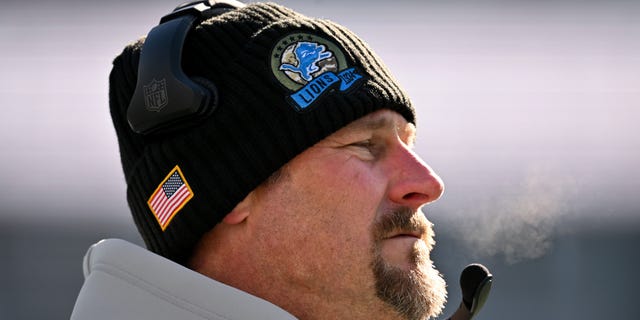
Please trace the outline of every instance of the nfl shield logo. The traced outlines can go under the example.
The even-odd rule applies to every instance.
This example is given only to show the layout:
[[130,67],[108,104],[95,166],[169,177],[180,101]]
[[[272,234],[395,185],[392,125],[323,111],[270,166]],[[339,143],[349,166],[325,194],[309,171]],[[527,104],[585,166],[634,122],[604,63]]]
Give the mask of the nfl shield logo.
[[166,83],[165,79],[158,81],[154,78],[149,84],[144,86],[145,102],[146,110],[159,112],[162,108],[166,106],[168,101],[166,87]]

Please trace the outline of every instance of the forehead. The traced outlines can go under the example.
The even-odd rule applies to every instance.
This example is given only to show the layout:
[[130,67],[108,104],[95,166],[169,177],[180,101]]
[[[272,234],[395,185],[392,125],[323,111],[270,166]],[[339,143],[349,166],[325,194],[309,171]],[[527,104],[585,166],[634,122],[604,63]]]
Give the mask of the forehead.
[[354,121],[335,133],[338,134],[348,134],[360,132],[383,130],[391,130],[397,133],[400,137],[409,139],[412,143],[415,138],[416,130],[414,123],[409,123],[405,118],[398,113],[390,110],[381,110],[365,116],[359,119]]

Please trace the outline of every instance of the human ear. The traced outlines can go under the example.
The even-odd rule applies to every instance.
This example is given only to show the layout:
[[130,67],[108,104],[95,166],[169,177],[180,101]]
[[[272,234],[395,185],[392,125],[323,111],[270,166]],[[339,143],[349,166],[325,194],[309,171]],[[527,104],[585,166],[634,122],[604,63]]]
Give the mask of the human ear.
[[241,223],[246,220],[246,219],[250,214],[253,201],[253,191],[247,195],[241,202],[237,204],[235,208],[224,217],[222,221],[223,223],[233,225]]

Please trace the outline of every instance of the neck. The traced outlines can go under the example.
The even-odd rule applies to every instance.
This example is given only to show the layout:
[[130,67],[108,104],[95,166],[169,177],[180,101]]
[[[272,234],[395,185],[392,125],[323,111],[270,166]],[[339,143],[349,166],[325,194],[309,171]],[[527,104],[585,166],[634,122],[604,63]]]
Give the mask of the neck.
[[332,299],[331,301],[324,299],[312,294],[300,294],[290,293],[277,299],[282,302],[277,304],[301,320],[320,320],[339,319],[362,320],[387,320],[392,319],[401,320],[402,318],[389,306],[380,300],[365,302],[361,301],[354,303],[352,299],[347,300],[343,299]]
[[[251,254],[240,255],[236,252],[252,252],[246,248],[235,248],[231,250],[226,250],[231,247],[223,238],[217,238],[213,233],[204,237],[209,237],[195,253],[191,261],[190,267],[196,271],[216,280],[268,301],[280,307],[302,320],[345,319],[357,320],[394,319],[401,319],[392,307],[376,297],[373,285],[367,289],[360,285],[358,292],[348,288],[341,288],[339,282],[332,279],[326,279],[327,286],[311,285],[304,274],[293,275],[289,272],[282,269],[270,259],[261,259]],[[365,295],[361,292],[371,292]],[[241,240],[234,243],[243,243]]]

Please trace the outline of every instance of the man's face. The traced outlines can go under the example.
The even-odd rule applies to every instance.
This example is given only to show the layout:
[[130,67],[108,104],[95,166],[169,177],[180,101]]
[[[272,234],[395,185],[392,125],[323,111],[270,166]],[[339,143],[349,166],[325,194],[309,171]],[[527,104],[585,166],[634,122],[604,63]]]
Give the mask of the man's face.
[[[419,319],[438,314],[444,304],[446,293],[444,282],[432,265],[429,254],[433,244],[431,225],[420,211],[420,207],[439,198],[443,191],[443,185],[440,179],[411,149],[415,135],[415,127],[394,111],[382,110],[364,117],[343,128],[302,153],[287,164],[279,178],[256,189],[253,208],[247,222],[256,227],[255,235],[260,240],[255,252],[269,252],[268,259],[255,259],[258,268],[280,275],[283,281],[320,303],[324,300],[352,303],[354,313],[371,312],[386,317],[385,312],[399,313],[410,319]],[[358,306],[369,306],[363,310],[358,310]]]

